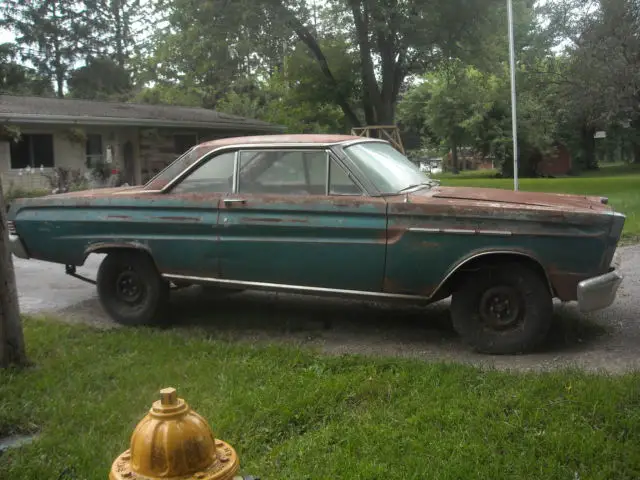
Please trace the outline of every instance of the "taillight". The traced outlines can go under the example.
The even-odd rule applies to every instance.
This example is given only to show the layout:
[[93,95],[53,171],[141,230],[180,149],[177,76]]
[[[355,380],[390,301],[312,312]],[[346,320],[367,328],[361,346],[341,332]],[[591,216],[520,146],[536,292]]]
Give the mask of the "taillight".
[[15,223],[13,221],[9,221],[7,222],[8,230],[9,234],[13,235],[17,235],[17,232],[15,227]]

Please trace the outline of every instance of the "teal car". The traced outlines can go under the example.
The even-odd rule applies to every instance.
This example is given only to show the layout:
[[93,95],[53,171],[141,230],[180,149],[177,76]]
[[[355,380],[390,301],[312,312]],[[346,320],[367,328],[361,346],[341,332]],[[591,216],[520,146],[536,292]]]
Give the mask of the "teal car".
[[158,323],[166,314],[171,289],[194,285],[206,286],[209,292],[227,292],[252,289],[426,304],[450,297],[453,328],[476,350],[489,353],[513,353],[534,350],[544,341],[552,322],[553,298],[576,303],[585,312],[606,308],[613,303],[622,278],[613,260],[626,217],[612,209],[602,197],[521,192],[481,188],[446,188],[429,179],[409,160],[384,140],[338,135],[271,135],[223,139],[196,145],[143,186],[85,191],[14,201],[8,213],[12,252],[19,257],[60,263],[70,275],[94,282],[75,273],[90,254],[105,254],[95,281],[102,306],[115,321],[130,325]]

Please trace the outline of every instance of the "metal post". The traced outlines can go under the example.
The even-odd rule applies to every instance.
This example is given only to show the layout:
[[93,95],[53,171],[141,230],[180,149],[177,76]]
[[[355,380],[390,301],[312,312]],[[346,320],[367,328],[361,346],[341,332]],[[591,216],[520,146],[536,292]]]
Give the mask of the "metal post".
[[511,87],[512,130],[513,144],[513,159],[514,181],[514,191],[518,191],[518,150],[517,127],[516,96],[515,53],[512,0],[507,0],[508,21],[509,41],[510,65]]

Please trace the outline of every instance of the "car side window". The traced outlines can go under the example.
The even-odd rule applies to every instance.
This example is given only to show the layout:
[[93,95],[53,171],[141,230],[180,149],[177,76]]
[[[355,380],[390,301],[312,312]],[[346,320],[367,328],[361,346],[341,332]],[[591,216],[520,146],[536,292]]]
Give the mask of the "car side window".
[[233,177],[235,162],[235,152],[226,152],[211,158],[192,172],[174,187],[171,191],[173,193],[228,193],[232,192],[233,184]]
[[329,180],[329,195],[361,195],[362,191],[358,185],[350,178],[348,174],[333,158],[330,163]]
[[325,150],[252,150],[240,152],[238,183],[238,193],[263,194],[302,195],[326,195],[326,178],[328,155]]

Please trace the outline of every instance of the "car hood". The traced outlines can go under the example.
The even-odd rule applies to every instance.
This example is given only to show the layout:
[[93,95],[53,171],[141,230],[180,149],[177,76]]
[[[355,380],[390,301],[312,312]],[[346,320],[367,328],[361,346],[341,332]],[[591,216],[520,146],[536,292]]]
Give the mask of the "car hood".
[[610,211],[611,207],[607,206],[607,201],[606,197],[550,193],[514,191],[492,188],[456,187],[443,187],[439,186],[429,190],[424,190],[416,192],[410,196],[411,200],[419,202],[426,197],[441,199],[447,201],[466,203],[466,202],[499,204],[539,207],[575,210],[585,210]]

